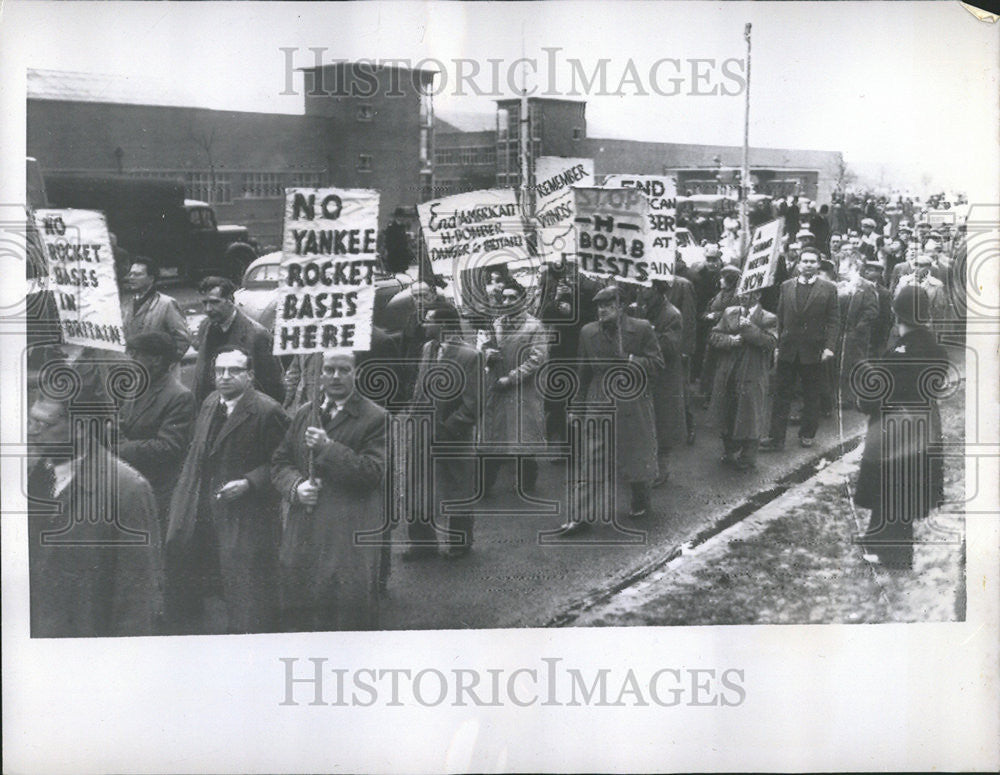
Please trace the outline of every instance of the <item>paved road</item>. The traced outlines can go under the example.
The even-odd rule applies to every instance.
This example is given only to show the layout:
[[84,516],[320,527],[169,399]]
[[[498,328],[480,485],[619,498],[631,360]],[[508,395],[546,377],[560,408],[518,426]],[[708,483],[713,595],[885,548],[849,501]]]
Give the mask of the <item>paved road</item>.
[[[796,445],[794,429],[790,429],[788,446],[783,453],[760,455],[758,471],[740,474],[718,463],[722,445],[714,432],[703,427],[704,411],[695,412],[699,433],[695,445],[675,451],[669,484],[653,492],[653,511],[641,524],[628,522],[629,490],[624,483],[617,488],[621,527],[637,532],[626,536],[610,525],[600,525],[579,537],[545,540],[541,537],[565,521],[568,490],[566,461],[542,462],[538,484],[530,503],[515,493],[511,465],[503,467],[491,497],[476,503],[475,545],[471,554],[459,560],[434,559],[414,564],[401,563],[402,544],[393,548],[392,574],[380,617],[386,629],[435,629],[543,626],[559,620],[581,603],[625,582],[641,569],[666,559],[674,550],[752,496],[773,489],[782,478],[862,431],[863,417],[854,411],[823,421],[814,447],[807,450]],[[194,327],[200,313],[196,291],[182,286],[167,286],[163,290],[178,299]],[[394,533],[397,542],[405,538],[403,526]]]

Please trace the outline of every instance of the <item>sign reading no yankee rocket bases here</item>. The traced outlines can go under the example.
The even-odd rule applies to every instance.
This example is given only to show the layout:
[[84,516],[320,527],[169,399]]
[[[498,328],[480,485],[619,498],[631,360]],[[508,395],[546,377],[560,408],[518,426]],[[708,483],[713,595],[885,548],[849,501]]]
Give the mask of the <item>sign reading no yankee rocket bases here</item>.
[[749,253],[744,266],[737,293],[748,293],[774,284],[780,251],[780,236],[782,223],[780,219],[766,223],[754,230]]
[[64,340],[68,344],[124,352],[125,344],[121,310],[111,245],[104,216],[100,212],[72,209],[40,209],[35,211],[35,223],[43,243],[50,284],[57,307]]
[[628,188],[574,188],[575,197],[577,246],[576,254],[580,270],[588,275],[649,286],[651,278],[647,239],[648,200],[641,190]]
[[358,189],[296,189],[286,189],[282,266],[274,333],[274,353],[279,355],[323,351],[353,352],[370,349],[376,264],[379,200],[378,191]]
[[524,224],[513,189],[488,189],[455,195],[417,205],[424,237],[435,274],[459,278],[461,271],[495,264],[502,264],[526,260],[529,256],[524,230]]

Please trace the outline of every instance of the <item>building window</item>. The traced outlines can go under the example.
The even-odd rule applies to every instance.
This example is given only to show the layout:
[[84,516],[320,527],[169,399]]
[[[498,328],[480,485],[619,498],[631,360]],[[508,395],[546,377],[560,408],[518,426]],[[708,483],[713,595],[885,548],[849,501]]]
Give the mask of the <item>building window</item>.
[[363,172],[370,172],[372,168],[372,156],[368,154],[359,154],[357,170]]
[[324,184],[323,178],[325,173],[318,171],[298,171],[291,174],[290,187],[309,188],[321,188]]
[[243,193],[244,198],[281,198],[285,192],[281,173],[273,172],[249,172],[244,174]]
[[209,171],[185,172],[185,196],[189,198],[208,202],[214,204],[227,204],[232,202],[232,193],[230,175],[226,173],[213,173]]
[[572,129],[572,140],[579,140],[583,138],[583,132],[582,128],[576,127]]
[[373,120],[374,113],[372,105],[368,104],[362,104],[358,106],[357,113],[357,121],[368,122]]

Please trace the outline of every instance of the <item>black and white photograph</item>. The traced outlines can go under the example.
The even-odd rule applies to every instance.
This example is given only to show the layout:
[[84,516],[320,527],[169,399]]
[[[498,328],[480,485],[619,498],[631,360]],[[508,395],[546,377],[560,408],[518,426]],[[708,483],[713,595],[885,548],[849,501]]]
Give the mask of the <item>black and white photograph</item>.
[[970,3],[940,2],[66,2],[17,1],[0,9],[3,174],[0,178],[3,484],[4,771],[15,772],[568,772],[996,769],[1000,764],[997,337],[1000,318],[1000,18]]

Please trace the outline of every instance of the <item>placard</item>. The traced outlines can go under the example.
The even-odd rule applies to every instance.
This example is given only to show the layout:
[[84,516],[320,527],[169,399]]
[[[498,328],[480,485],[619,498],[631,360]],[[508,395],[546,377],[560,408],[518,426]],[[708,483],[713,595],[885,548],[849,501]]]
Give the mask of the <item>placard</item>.
[[286,188],[283,241],[283,255],[274,333],[274,354],[279,355],[302,353],[367,351],[370,347],[374,294],[374,274],[377,268],[376,248],[378,229],[379,192],[373,190],[325,188],[321,189]]
[[676,260],[676,182],[673,177],[658,175],[638,175],[614,174],[607,177],[604,183],[605,187],[635,188],[642,191],[649,202],[650,210],[648,217],[650,268],[650,276],[656,279],[672,279]]
[[649,205],[645,195],[637,189],[582,187],[573,189],[575,195],[577,254],[580,269],[585,275],[601,278],[611,278],[617,281],[651,285],[650,263],[647,232]]
[[749,252],[738,287],[738,294],[744,294],[773,285],[781,247],[780,240],[782,221],[778,219],[762,225],[754,231]]
[[551,156],[541,156],[535,159],[535,220],[541,253],[554,260],[560,259],[562,254],[571,255],[575,253],[575,232],[573,227],[574,205],[572,186],[594,186],[594,160],[587,158],[567,158]]
[[125,352],[125,338],[113,254],[105,218],[101,212],[78,209],[40,209],[35,211],[36,227],[45,247],[45,257],[51,288],[58,312],[64,340],[68,344],[120,352]]

